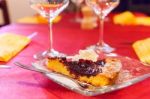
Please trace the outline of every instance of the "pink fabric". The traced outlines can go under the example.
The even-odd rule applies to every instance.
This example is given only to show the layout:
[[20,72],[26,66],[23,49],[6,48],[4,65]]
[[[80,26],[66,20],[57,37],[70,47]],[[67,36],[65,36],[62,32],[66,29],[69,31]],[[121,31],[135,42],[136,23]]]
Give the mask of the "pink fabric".
[[[0,99],[69,99],[124,99],[150,99],[150,79],[147,79],[141,82],[126,88],[120,90],[105,94],[92,97],[88,97],[78,94],[67,89],[57,84],[50,80],[42,74],[30,71],[24,70],[18,67],[13,64],[15,61],[19,61],[23,63],[30,64],[34,59],[32,58],[33,54],[43,51],[48,48],[49,44],[48,37],[49,32],[48,31],[48,25],[20,24],[11,24],[0,29],[0,33],[12,32],[17,33],[23,35],[29,35],[33,32],[38,32],[38,35],[32,39],[32,42],[20,53],[9,62],[5,64],[13,66],[11,69],[0,69]],[[98,40],[98,28],[91,30],[84,30],[80,29],[80,25],[76,23],[72,23],[70,20],[73,18],[72,14],[64,14],[62,20],[58,23],[53,25],[54,37],[54,47],[55,49],[68,54],[72,54],[77,53],[79,49],[83,49],[91,44],[95,44]],[[131,45],[134,41],[148,37],[150,37],[150,28],[145,26],[125,26],[115,25],[110,21],[105,23],[105,32],[104,37],[106,42],[115,48],[116,48],[116,52],[122,55],[138,59],[132,48]]]

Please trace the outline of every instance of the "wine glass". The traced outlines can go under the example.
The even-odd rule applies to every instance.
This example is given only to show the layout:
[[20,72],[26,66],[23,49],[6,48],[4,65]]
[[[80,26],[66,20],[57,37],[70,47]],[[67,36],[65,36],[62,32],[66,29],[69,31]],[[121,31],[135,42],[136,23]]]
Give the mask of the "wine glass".
[[110,53],[115,50],[113,49],[115,48],[110,47],[109,45],[105,43],[103,39],[104,27],[104,20],[107,15],[116,7],[117,7],[120,1],[118,0],[86,0],[86,4],[92,8],[96,14],[97,15],[98,15],[100,22],[99,38],[99,40],[97,44],[92,46],[88,47],[89,49],[93,49],[98,53],[102,53],[100,52],[106,53]]
[[[45,51],[42,53],[41,54],[42,57],[50,56],[51,57],[61,56],[65,54],[63,54],[58,52],[59,51],[54,50],[53,45],[53,37],[52,24],[54,19],[68,6],[69,2],[69,0],[30,0],[30,2],[31,8],[32,8],[37,11],[40,15],[48,19],[50,32],[49,37],[50,42],[48,43],[50,43],[49,50]],[[35,58],[39,58],[39,54],[38,54],[33,57]]]
[[79,14],[81,2],[82,4],[84,0],[71,0],[76,6],[76,13],[75,18],[75,22],[81,22],[81,19]]

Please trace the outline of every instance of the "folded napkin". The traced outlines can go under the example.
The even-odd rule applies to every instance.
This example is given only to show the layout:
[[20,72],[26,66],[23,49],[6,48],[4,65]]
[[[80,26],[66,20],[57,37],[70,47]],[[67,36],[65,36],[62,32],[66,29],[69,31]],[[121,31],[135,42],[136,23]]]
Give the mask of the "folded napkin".
[[22,50],[25,46],[29,44],[31,40],[28,38],[24,36],[19,35],[10,33],[4,33],[6,34],[1,34],[0,37],[0,61],[5,62],[9,61],[9,60]]
[[150,26],[150,17],[137,17],[136,20],[136,24],[141,25]]
[[116,15],[113,17],[113,21],[115,24],[126,25],[135,25],[136,23],[136,18],[132,12],[127,11]]
[[148,38],[146,39],[137,41],[134,43],[133,44],[133,48],[140,60],[143,62],[150,64],[150,38]]
[[143,25],[150,26],[150,17],[146,16],[140,16],[136,15],[129,11],[124,11],[126,12],[123,12],[114,16],[113,18],[113,22],[116,24],[125,25]]
[[[35,15],[37,16],[30,16],[22,18],[17,20],[18,23],[25,23],[38,24],[47,24],[48,22],[49,21],[45,18],[39,15]],[[56,23],[60,21],[62,17],[61,16],[57,16],[53,21],[53,23]]]

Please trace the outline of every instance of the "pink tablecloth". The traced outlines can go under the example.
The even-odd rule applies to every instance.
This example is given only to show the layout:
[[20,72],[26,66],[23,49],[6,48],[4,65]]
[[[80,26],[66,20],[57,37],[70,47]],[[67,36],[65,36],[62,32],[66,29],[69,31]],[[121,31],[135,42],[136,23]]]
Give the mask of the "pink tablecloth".
[[[10,32],[17,33],[23,35],[29,35],[33,32],[38,32],[38,35],[32,39],[32,42],[20,53],[10,61],[6,64],[13,67],[10,69],[0,69],[0,99],[140,99],[138,98],[145,99],[150,99],[150,79],[147,79],[141,82],[126,88],[113,92],[93,97],[88,97],[78,94],[67,89],[57,84],[50,80],[42,74],[29,71],[17,67],[13,64],[15,61],[19,61],[28,64],[33,61],[32,55],[41,51],[43,51],[48,48],[48,34],[49,34],[47,25],[15,24],[11,24],[0,29],[0,33]],[[88,30],[81,30],[79,24],[75,23],[71,23],[70,18],[73,17],[71,14],[64,14],[62,21],[54,25],[54,48],[60,51],[68,54],[72,54],[77,53],[79,49],[83,49],[87,46],[94,44],[98,41],[98,29]],[[116,53],[138,59],[131,46],[134,41],[148,37],[150,37],[150,28],[143,26],[123,26],[115,25],[110,22],[106,22],[105,27],[105,41],[116,48]]]

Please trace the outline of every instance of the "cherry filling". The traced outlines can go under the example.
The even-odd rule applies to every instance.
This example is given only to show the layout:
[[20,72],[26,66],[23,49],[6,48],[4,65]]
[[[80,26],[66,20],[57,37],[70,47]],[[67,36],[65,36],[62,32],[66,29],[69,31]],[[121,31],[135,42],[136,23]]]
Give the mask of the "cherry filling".
[[92,60],[87,60],[81,59],[78,61],[74,61],[68,60],[64,57],[60,58],[55,57],[57,58],[49,58],[52,59],[59,59],[59,61],[65,65],[66,67],[67,65],[67,69],[71,72],[69,73],[75,74],[76,77],[77,75],[77,77],[81,75],[82,76],[94,76],[98,74],[98,73],[102,73],[102,69],[101,66],[102,68],[105,64],[106,63],[105,60],[97,60],[96,62],[90,61]]
[[63,60],[63,61],[67,67],[70,71],[72,73],[76,75],[77,77],[78,75],[85,76],[93,76],[97,75],[97,74],[102,72],[102,69],[98,67],[102,66],[100,67],[103,67],[105,64],[105,60],[99,60],[96,62],[92,62],[94,61],[80,59],[79,61],[68,61],[64,59]]

